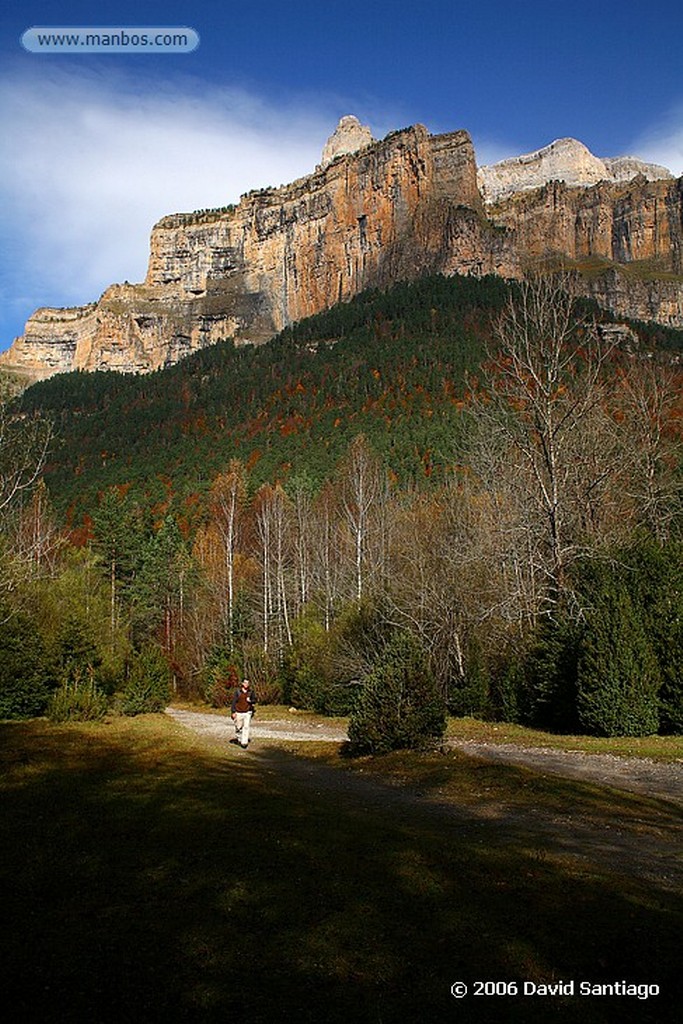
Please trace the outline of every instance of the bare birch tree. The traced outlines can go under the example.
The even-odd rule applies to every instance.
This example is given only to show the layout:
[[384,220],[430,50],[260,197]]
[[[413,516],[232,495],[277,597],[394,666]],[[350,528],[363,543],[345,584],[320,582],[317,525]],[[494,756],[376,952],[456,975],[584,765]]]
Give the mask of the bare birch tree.
[[51,425],[43,418],[36,416],[21,416],[10,406],[14,390],[6,380],[0,378],[0,516],[6,513],[19,498],[33,487],[42,472],[53,435]]
[[274,645],[276,651],[281,652],[285,645],[291,645],[292,639],[290,608],[291,569],[290,548],[290,501],[279,483],[274,487],[265,483],[256,494],[254,506],[261,567],[261,615],[263,626],[263,649],[266,654],[272,651]]
[[231,460],[227,473],[219,475],[212,486],[211,497],[213,518],[221,539],[225,569],[226,613],[230,651],[234,650],[234,621],[236,596],[235,591],[235,558],[240,532],[245,493],[245,470],[240,460]]
[[321,606],[324,627],[329,633],[332,623],[335,609],[341,598],[340,576],[338,503],[336,491],[332,483],[327,482],[317,496],[312,506],[310,523],[311,555],[312,560],[311,573],[314,600]]
[[[17,390],[7,378],[0,377],[0,592],[13,590],[18,579],[35,564],[36,548],[25,549],[26,535],[21,529],[17,534],[16,515],[40,478],[53,436],[51,423],[37,416],[20,416],[11,404]],[[41,547],[45,537],[35,538]]]
[[351,541],[353,569],[353,593],[356,600],[360,602],[365,594],[369,580],[381,567],[381,559],[385,547],[380,514],[382,501],[386,496],[386,476],[363,435],[358,435],[352,443],[342,469],[340,484],[340,507],[343,521]]
[[261,568],[261,608],[263,651],[267,655],[271,648],[271,635],[274,605],[272,578],[274,553],[274,528],[272,512],[272,487],[266,483],[258,491],[254,500],[254,510],[257,536],[259,545],[259,560]]
[[602,338],[596,324],[579,312],[571,293],[570,278],[546,275],[524,281],[510,299],[496,329],[497,350],[485,368],[485,388],[477,389],[472,409],[481,426],[480,439],[485,439],[473,461],[480,466],[487,446],[503,458],[520,506],[536,536],[526,541],[540,600],[552,606],[564,591],[567,567],[581,551],[581,530],[586,524],[586,508],[596,508],[615,470],[614,445],[610,435],[614,425],[605,411],[611,383],[606,368],[615,344]]

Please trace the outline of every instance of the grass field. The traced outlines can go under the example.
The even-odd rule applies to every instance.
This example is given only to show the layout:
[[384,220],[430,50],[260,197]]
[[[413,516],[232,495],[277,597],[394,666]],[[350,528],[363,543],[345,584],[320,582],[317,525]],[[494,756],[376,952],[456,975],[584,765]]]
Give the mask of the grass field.
[[472,718],[451,718],[448,723],[447,735],[451,738],[467,739],[482,742],[508,743],[526,747],[540,747],[597,754],[609,754],[614,756],[647,758],[651,760],[668,762],[683,761],[683,736],[610,737],[578,736],[552,733],[504,722],[487,722]]
[[[483,829],[391,799],[365,801],[340,786],[334,797],[314,780],[326,762],[345,773],[332,745],[313,759],[273,748],[245,753],[191,736],[160,715],[96,725],[53,726],[43,721],[0,724],[2,905],[5,921],[0,944],[5,1006],[16,1005],[11,1021],[58,1022],[214,1021],[421,1024],[433,1021],[505,1021],[668,1022],[680,1008],[679,971],[681,900],[662,888],[567,856],[560,862],[498,821]],[[674,811],[659,804],[561,780],[534,783],[532,775],[498,765],[486,770],[486,799],[515,795],[519,805],[552,809],[584,800],[594,823],[647,819],[648,839],[673,825]],[[465,807],[482,797],[482,770],[464,763],[449,789],[435,759],[403,756],[353,767],[383,786],[382,775],[403,774],[413,784],[446,786],[448,799]],[[474,982],[525,982],[626,982],[660,985],[659,996],[475,997]],[[457,1001],[449,992],[454,981],[466,981],[471,993]]]

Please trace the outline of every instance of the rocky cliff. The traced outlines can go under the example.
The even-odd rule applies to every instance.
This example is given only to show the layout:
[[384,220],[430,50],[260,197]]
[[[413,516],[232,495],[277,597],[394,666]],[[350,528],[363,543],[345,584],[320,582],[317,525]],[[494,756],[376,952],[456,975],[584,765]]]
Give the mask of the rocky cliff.
[[588,187],[601,182],[613,182],[628,181],[640,175],[649,180],[665,180],[673,178],[667,169],[658,165],[647,163],[635,157],[599,158],[590,152],[587,147],[577,140],[564,137],[539,150],[480,168],[478,172],[478,183],[484,202],[493,203],[520,192],[537,189],[551,181],[562,181],[570,187]]
[[[465,131],[433,136],[420,124],[375,141],[355,118],[346,118],[328,142],[323,161],[314,173],[287,186],[246,194],[236,207],[165,217],[152,230],[148,271],[144,284],[111,286],[96,304],[64,310],[42,308],[29,319],[23,336],[0,359],[0,363],[40,377],[64,370],[108,368],[134,372],[160,368],[222,338],[234,337],[237,343],[262,342],[284,326],[371,287],[435,272],[519,276],[529,262],[554,254],[585,272],[585,290],[619,313],[683,326],[683,184],[667,176],[648,181],[642,165],[624,164],[612,171],[585,150],[576,169],[576,146],[565,146],[514,168],[477,169],[471,140]],[[625,183],[615,179],[636,169],[640,175]],[[538,184],[538,175],[565,179]]]

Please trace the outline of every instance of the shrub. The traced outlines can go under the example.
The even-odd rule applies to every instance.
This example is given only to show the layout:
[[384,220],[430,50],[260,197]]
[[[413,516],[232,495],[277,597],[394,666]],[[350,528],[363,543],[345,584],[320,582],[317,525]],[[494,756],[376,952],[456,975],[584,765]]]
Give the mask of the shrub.
[[521,723],[524,718],[525,693],[526,679],[524,663],[520,656],[512,652],[508,652],[506,656],[495,666],[491,679],[490,702],[492,717],[496,720],[513,723]]
[[667,733],[683,733],[683,542],[673,541],[660,545],[645,540],[626,553],[624,558],[627,568],[624,578],[634,605],[639,610],[648,641],[658,662],[662,683],[659,695],[661,730]]
[[79,680],[90,674],[101,665],[101,659],[98,653],[96,644],[90,629],[76,615],[71,615],[61,624],[57,638],[57,649],[59,660],[62,670],[61,675],[64,680]]
[[536,633],[536,641],[526,660],[525,670],[527,678],[524,698],[523,719],[529,725],[562,732],[575,732],[579,727],[577,712],[577,661],[580,648],[581,631],[574,622],[560,618],[544,621]]
[[28,615],[16,614],[0,624],[0,718],[21,719],[44,715],[50,695],[57,682],[57,675],[54,662],[41,636],[37,631],[35,623]]
[[163,711],[170,699],[170,670],[168,664],[159,648],[148,648],[138,655],[131,668],[129,680],[124,692],[121,708],[124,715],[132,716]]
[[279,675],[279,665],[274,655],[264,652],[260,644],[249,642],[242,645],[243,673],[250,681],[255,692],[258,703],[263,705],[280,703],[282,699],[282,687]]
[[449,666],[450,670],[447,683],[447,706],[449,714],[459,717],[480,715],[488,709],[491,683],[489,668],[478,643],[472,642],[467,653],[464,675],[454,666]]
[[399,633],[388,644],[383,653],[357,693],[349,725],[349,737],[352,750],[357,753],[379,754],[402,748],[423,748],[442,736],[445,730],[446,714],[445,703],[435,684],[424,650],[411,634]]
[[284,684],[283,690],[286,702],[303,709],[314,710],[322,713],[329,690],[333,683],[333,669],[332,636],[324,630],[322,625],[311,618],[305,617],[295,623],[293,633],[293,644],[286,652],[281,672]]
[[677,734],[683,734],[683,613],[676,622],[671,624],[667,632],[670,643],[669,658],[660,660],[663,683],[660,692],[660,712],[662,732]]
[[617,583],[611,583],[599,593],[588,616],[580,647],[577,677],[577,710],[581,726],[590,733],[608,736],[641,736],[656,733],[658,729],[658,692],[661,681],[657,664],[641,623],[633,608],[628,592]]
[[212,672],[210,676],[210,681],[206,695],[207,702],[214,708],[224,708],[230,705],[234,692],[238,685],[238,673],[236,667],[231,664],[221,670]]
[[52,693],[47,706],[47,717],[54,722],[79,721],[98,721],[104,717],[108,708],[108,700],[106,695],[100,690],[92,679],[79,680],[75,679],[65,681],[57,690]]
[[335,717],[346,717],[351,713],[355,703],[357,694],[361,685],[359,680],[349,680],[351,681],[332,683],[322,692],[316,705],[315,710],[324,715]]

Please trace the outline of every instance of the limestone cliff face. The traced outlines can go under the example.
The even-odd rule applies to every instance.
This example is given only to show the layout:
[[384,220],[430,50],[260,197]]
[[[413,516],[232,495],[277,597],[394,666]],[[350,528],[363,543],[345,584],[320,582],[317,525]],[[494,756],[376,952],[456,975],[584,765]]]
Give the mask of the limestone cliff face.
[[523,192],[487,206],[487,215],[494,224],[505,229],[507,243],[519,260],[518,267],[553,257],[572,262],[582,274],[582,289],[606,308],[622,315],[683,327],[683,178],[648,181],[642,175],[629,182],[613,183],[602,182],[590,188],[573,188],[556,180],[535,191]]
[[355,295],[364,288],[439,270],[467,272],[481,268],[482,233],[487,234],[477,187],[474,151],[466,131],[433,137],[419,124],[367,146],[357,153],[339,154],[326,166],[287,186],[249,193],[234,208],[165,217],[152,230],[148,271],[144,284],[111,286],[96,304],[67,310],[40,310],[28,320],[25,333],[0,360],[4,364],[41,376],[64,370],[105,368],[135,371],[156,369],[220,339],[234,337],[237,343],[262,342],[286,325]]
[[580,186],[554,181],[533,188],[511,189],[509,174],[499,198],[484,204],[478,187],[476,163],[470,137],[463,131],[433,136],[420,124],[391,134],[380,142],[368,142],[365,130],[356,122],[335,133],[342,148],[310,175],[286,186],[249,193],[235,207],[165,217],[152,230],[148,271],[143,284],[111,286],[96,304],[64,310],[40,309],[28,321],[24,335],[0,359],[0,363],[39,377],[76,368],[143,372],[167,365],[222,338],[234,338],[237,343],[262,342],[286,325],[349,298],[365,288],[435,272],[519,276],[529,262],[555,254],[589,272],[584,289],[619,313],[683,326],[683,179],[591,181],[599,171],[588,159]]
[[627,264],[637,261],[649,261],[663,271],[678,274],[682,272],[682,245],[683,179],[649,182],[641,176],[627,183],[601,183],[591,188],[570,188],[562,182],[555,181],[535,191],[520,193],[487,207],[487,214],[493,223],[507,229],[509,243],[514,250],[532,260],[551,254],[563,255],[571,260],[581,261],[595,258]]
[[398,273],[414,277],[424,269],[440,266],[444,256],[424,246],[433,219],[444,220],[443,202],[453,215],[460,204],[469,211],[480,209],[472,145],[465,131],[432,138],[420,125],[394,134],[356,154],[341,155],[315,173],[288,186],[247,194],[233,212],[201,215],[177,215],[163,219],[153,230],[146,289],[180,296],[208,313],[231,309],[230,335],[237,321],[237,337],[245,341],[259,341],[288,324],[352,296],[365,287],[390,281]]

